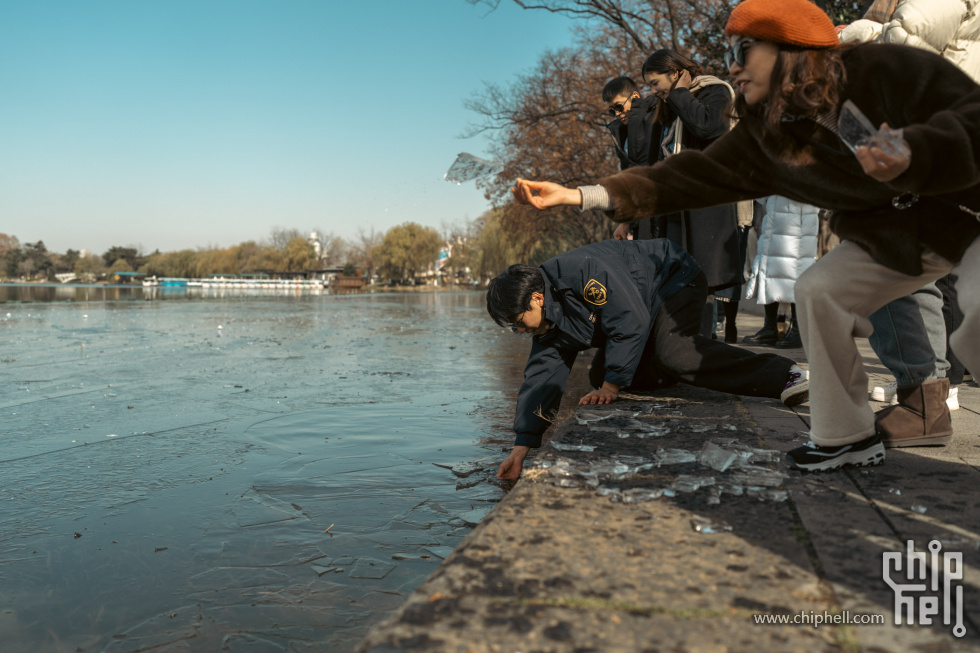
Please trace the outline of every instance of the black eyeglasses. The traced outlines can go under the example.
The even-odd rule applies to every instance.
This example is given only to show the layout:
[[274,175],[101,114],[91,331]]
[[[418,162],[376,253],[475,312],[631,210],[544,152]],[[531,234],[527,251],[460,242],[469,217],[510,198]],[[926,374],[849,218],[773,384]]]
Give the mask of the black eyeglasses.
[[515,322],[504,325],[511,329],[513,333],[518,333],[518,328],[527,328],[523,323],[523,319],[526,314],[527,310],[525,310]]
[[751,45],[756,42],[756,39],[747,38],[738,41],[732,45],[730,50],[725,53],[725,65],[729,68],[736,63],[743,68],[745,64],[745,54]]
[[625,112],[625,105],[633,99],[631,95],[630,97],[623,101],[624,102],[613,103],[608,110],[608,113],[613,116],[620,114]]

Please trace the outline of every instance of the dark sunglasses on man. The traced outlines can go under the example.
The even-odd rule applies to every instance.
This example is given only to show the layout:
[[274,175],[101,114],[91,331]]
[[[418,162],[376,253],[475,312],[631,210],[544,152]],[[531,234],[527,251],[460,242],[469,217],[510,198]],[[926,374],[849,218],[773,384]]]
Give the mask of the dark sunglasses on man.
[[630,103],[634,99],[632,96],[621,102],[614,103],[609,106],[608,113],[613,116],[626,112],[626,104]]

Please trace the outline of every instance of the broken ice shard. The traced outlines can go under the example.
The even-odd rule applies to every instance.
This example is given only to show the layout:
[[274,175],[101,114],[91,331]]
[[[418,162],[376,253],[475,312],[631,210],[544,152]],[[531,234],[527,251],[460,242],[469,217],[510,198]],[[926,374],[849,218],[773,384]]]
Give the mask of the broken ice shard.
[[478,178],[495,174],[501,172],[502,168],[489,161],[479,158],[467,153],[460,153],[447,172],[444,177],[448,181],[458,185]]
[[738,457],[736,453],[724,449],[712,442],[706,442],[702,449],[699,456],[699,462],[703,465],[710,467],[720,472],[724,472]]

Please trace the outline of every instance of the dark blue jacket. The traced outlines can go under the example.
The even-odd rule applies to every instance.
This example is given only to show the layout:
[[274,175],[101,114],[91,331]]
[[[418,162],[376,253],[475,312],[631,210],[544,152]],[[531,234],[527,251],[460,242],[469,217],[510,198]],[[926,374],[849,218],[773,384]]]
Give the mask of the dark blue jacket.
[[516,434],[515,445],[539,447],[543,433],[556,413],[573,363],[578,352],[597,346],[605,349],[605,380],[621,386],[629,385],[640,361],[656,315],[662,301],[691,283],[700,271],[699,265],[687,252],[664,238],[640,241],[609,240],[584,246],[552,258],[540,267],[545,286],[543,317],[555,326],[545,334],[534,337],[518,398],[514,430]]

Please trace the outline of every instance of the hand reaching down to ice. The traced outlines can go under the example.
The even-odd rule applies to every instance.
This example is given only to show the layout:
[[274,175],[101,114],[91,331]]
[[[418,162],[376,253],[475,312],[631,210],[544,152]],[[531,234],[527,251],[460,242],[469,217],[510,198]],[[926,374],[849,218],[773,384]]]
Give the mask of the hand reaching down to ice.
[[524,460],[530,450],[530,447],[515,445],[512,451],[499,467],[496,477],[505,480],[515,480],[519,478],[521,474]]

